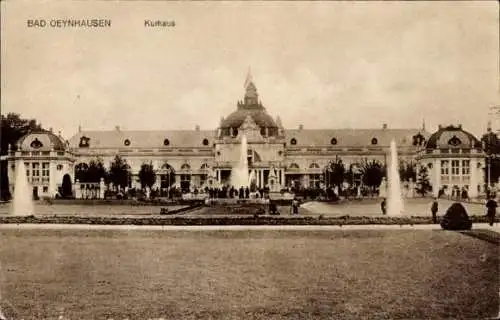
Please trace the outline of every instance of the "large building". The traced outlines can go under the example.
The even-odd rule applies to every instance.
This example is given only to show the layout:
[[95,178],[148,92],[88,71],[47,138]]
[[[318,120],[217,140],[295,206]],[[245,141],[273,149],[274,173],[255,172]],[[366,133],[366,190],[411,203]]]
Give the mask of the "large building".
[[250,170],[254,170],[258,186],[263,187],[267,185],[270,171],[277,172],[277,181],[283,186],[318,187],[323,180],[325,169],[331,161],[340,158],[347,167],[366,161],[376,160],[385,165],[391,140],[396,140],[400,159],[407,162],[416,161],[418,165],[427,167],[435,196],[444,187],[449,190],[467,188],[473,197],[482,191],[484,180],[482,172],[484,157],[478,139],[458,126],[439,127],[439,131],[431,135],[424,127],[412,129],[391,129],[385,124],[376,129],[307,129],[300,125],[295,129],[285,129],[279,117],[271,117],[260,100],[254,81],[247,81],[244,99],[237,102],[236,109],[226,117],[222,117],[218,128],[210,131],[200,130],[198,126],[192,130],[136,131],[124,131],[118,127],[108,131],[86,131],[81,129],[67,141],[51,132],[31,132],[17,142],[17,151],[10,151],[6,158],[9,162],[9,182],[13,188],[16,163],[24,162],[29,181],[32,185],[34,193],[40,196],[54,196],[61,185],[64,175],[69,175],[74,183],[76,169],[100,158],[107,167],[117,154],[122,156],[130,166],[132,175],[130,187],[139,187],[138,171],[143,163],[152,163],[157,172],[156,187],[165,188],[171,185],[187,187],[201,187],[228,183],[232,170],[241,159],[241,138],[245,135],[249,146],[246,152]]

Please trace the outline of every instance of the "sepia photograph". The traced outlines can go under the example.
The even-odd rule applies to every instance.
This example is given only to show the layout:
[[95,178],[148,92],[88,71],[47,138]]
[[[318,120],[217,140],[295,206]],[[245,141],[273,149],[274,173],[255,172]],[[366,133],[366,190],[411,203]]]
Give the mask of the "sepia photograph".
[[500,193],[500,13],[498,1],[304,1],[0,0],[0,114],[0,320],[16,320],[317,319],[500,319],[500,217],[496,215]]

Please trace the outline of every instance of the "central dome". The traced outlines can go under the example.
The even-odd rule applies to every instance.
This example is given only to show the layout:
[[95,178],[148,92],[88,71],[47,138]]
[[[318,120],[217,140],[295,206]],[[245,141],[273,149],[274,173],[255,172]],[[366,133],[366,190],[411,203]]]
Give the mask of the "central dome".
[[258,95],[256,87],[248,75],[246,83],[246,90],[243,102],[238,100],[237,109],[226,117],[227,118],[221,120],[220,127],[222,136],[233,136],[237,135],[238,130],[248,116],[250,116],[260,129],[262,134],[272,136],[277,135],[279,126],[268,113],[258,98]]

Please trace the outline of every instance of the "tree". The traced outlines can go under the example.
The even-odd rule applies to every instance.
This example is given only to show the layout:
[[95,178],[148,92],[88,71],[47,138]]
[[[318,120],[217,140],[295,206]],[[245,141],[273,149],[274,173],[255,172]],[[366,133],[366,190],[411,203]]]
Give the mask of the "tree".
[[365,162],[361,164],[361,169],[363,177],[363,183],[370,188],[373,193],[376,188],[380,186],[383,178],[386,174],[386,169],[384,165],[374,159],[370,162],[365,160]]
[[346,169],[341,159],[336,159],[336,160],[330,163],[327,168],[328,181],[329,185],[337,186],[340,190],[344,181],[346,177]]
[[483,151],[486,153],[487,157],[485,162],[484,173],[484,181],[488,182],[493,183],[497,182],[500,177],[500,140],[497,135],[490,130],[489,132],[483,135],[481,139]]
[[139,179],[141,184],[141,188],[144,189],[147,187],[151,188],[155,183],[156,181],[156,173],[153,167],[152,163],[148,164],[147,165],[146,163],[141,165],[141,168],[138,175],[139,175]]
[[72,197],[73,192],[72,191],[72,184],[70,176],[67,174],[66,173],[63,177],[61,189],[61,196],[64,198],[68,198]]
[[418,175],[416,184],[415,189],[417,193],[424,197],[429,190],[430,192],[432,188],[430,183],[428,174],[427,167],[423,166],[421,166]]
[[415,182],[416,180],[416,164],[413,162],[407,162],[401,161],[399,165],[399,171],[400,179],[403,181],[410,181],[411,178]]
[[128,186],[130,179],[130,167],[127,163],[125,159],[122,158],[117,154],[114,159],[110,164],[109,177],[109,181],[113,183],[114,186],[118,186],[122,188]]
[[[19,114],[13,113],[9,113],[5,116],[1,114],[0,118],[1,122],[0,141],[0,155],[6,155],[8,152],[8,146],[11,145],[14,152],[17,149],[16,142],[23,136],[29,132],[42,130],[42,126],[33,119],[22,119]],[[10,197],[8,175],[7,161],[0,161],[0,199],[9,199]]]

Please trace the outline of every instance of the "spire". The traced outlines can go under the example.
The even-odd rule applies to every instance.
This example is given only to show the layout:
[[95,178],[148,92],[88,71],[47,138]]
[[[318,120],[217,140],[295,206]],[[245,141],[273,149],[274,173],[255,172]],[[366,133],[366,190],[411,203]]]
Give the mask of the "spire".
[[253,82],[253,80],[251,72],[251,68],[249,66],[247,76],[244,84],[244,88],[247,88],[249,84]]
[[422,131],[425,132],[426,130],[425,122],[425,118],[423,118],[422,125]]
[[244,104],[247,105],[258,105],[258,95],[256,87],[253,81],[253,79],[250,68],[249,69],[245,82],[245,88],[246,90],[244,100]]
[[492,131],[491,120],[488,120],[487,127],[487,132],[491,132]]
[[276,123],[278,127],[279,128],[283,128],[282,122],[280,117],[279,114],[276,118]]

